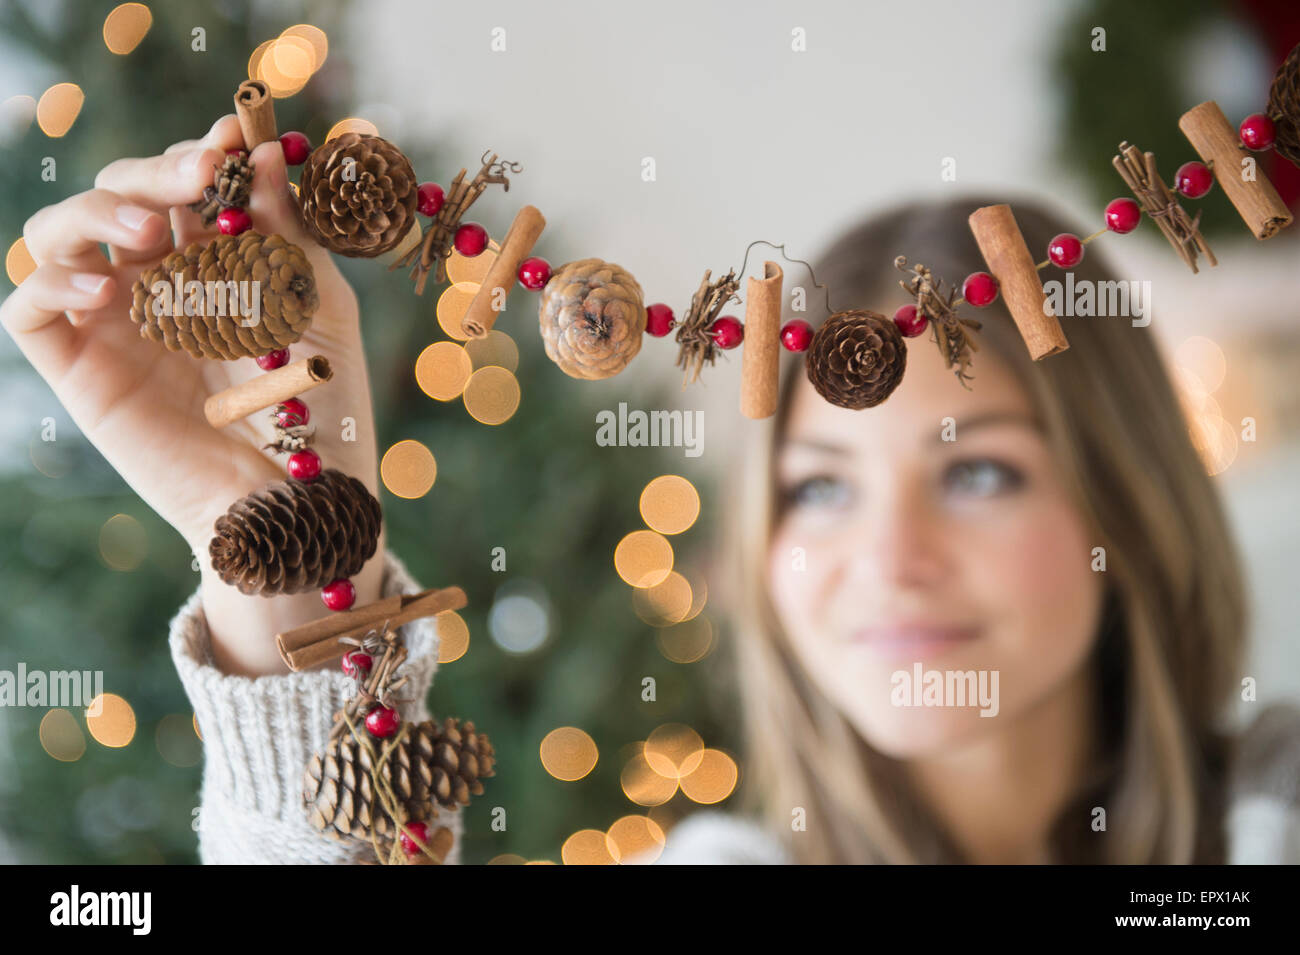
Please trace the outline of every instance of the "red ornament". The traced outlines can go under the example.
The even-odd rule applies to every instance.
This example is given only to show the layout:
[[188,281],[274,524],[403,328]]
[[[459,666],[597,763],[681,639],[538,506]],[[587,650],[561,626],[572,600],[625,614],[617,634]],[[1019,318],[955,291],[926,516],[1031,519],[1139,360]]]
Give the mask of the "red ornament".
[[333,611],[341,611],[346,610],[353,606],[356,596],[355,587],[348,578],[338,578],[322,588],[321,595],[323,601],[327,608]]
[[550,279],[551,273],[551,267],[546,260],[539,257],[531,257],[526,259],[521,263],[517,274],[520,284],[530,290],[536,291],[542,289]]
[[1076,235],[1069,233],[1061,233],[1054,237],[1048,245],[1048,257],[1051,262],[1061,268],[1070,268],[1080,263],[1084,256],[1084,245]]
[[252,227],[252,218],[245,208],[231,207],[222,210],[217,217],[218,230],[224,235],[237,236]]
[[662,337],[668,334],[676,325],[673,311],[667,304],[657,303],[646,307],[646,333],[655,337]]
[[433,182],[427,182],[419,185],[417,190],[418,204],[418,211],[423,215],[430,217],[436,216],[444,204],[445,194],[441,186]]
[[811,325],[803,319],[793,319],[781,327],[780,337],[783,347],[792,352],[801,352],[806,351],[810,344],[814,333]]
[[482,253],[487,247],[489,238],[487,230],[481,224],[474,222],[460,224],[454,236],[453,243],[456,250],[465,257],[474,257]]
[[1196,199],[1202,197],[1209,192],[1213,184],[1213,175],[1205,164],[1198,161],[1189,161],[1178,168],[1175,174],[1175,186],[1177,190],[1189,198]]
[[261,369],[268,371],[281,367],[287,363],[289,359],[289,350],[286,348],[276,350],[256,358],[256,362]]
[[306,161],[312,150],[311,141],[302,133],[295,130],[282,134],[279,138],[286,164],[290,166],[300,165]]
[[401,721],[396,710],[382,705],[377,705],[368,712],[365,718],[365,724],[368,731],[377,738],[387,738],[395,733]]
[[308,424],[310,416],[307,406],[297,397],[285,400],[277,409],[276,414],[277,423],[284,428]]
[[727,350],[734,348],[742,343],[744,335],[744,328],[742,323],[733,316],[720,316],[710,326],[707,333],[712,337],[716,346],[722,349]]
[[966,302],[975,307],[986,307],[995,301],[999,293],[999,287],[995,278],[988,273],[983,271],[970,274],[964,281],[962,289],[962,296]]
[[349,676],[363,676],[369,673],[373,666],[373,658],[368,654],[358,649],[345,654],[342,658],[341,666],[344,673]]
[[429,836],[428,826],[424,821],[405,823],[405,829],[410,832],[412,836],[408,836],[406,831],[400,831],[400,843],[407,856],[412,857],[422,853],[422,846],[427,845]]
[[313,480],[321,474],[321,459],[316,452],[310,449],[304,449],[293,454],[288,458],[287,469],[290,476],[298,480],[306,482]]
[[914,304],[908,304],[898,308],[893,316],[893,320],[904,337],[916,337],[923,333],[928,324],[928,319],[924,314],[919,312]]
[[1248,148],[1255,151],[1265,150],[1273,146],[1275,138],[1275,128],[1273,120],[1265,114],[1257,113],[1249,116],[1242,122],[1239,128],[1239,133],[1242,143]]
[[1106,226],[1109,230],[1118,234],[1126,234],[1132,232],[1140,224],[1142,212],[1138,202],[1131,198],[1124,197],[1114,199],[1105,207],[1104,216]]

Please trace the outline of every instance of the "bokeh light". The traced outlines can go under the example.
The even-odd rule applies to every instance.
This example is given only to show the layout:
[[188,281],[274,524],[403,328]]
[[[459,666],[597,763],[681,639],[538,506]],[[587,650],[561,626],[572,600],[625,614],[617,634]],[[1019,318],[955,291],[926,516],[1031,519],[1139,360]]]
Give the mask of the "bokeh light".
[[616,862],[631,861],[634,856],[639,864],[651,863],[661,855],[665,842],[665,836],[662,828],[649,817],[642,815],[629,815],[621,818],[611,825],[606,834],[608,851]]
[[64,762],[74,762],[84,754],[86,747],[85,737],[74,715],[66,709],[55,708],[50,710],[42,717],[39,727],[39,741],[46,753],[55,759]]
[[473,370],[473,364],[466,348],[454,342],[440,341],[427,346],[419,355],[415,364],[415,375],[418,386],[430,397],[440,401],[449,401],[461,396]]
[[126,55],[132,52],[148,32],[152,24],[152,13],[144,4],[131,2],[118,5],[106,17],[103,26],[103,39],[110,52],[119,55]]
[[717,749],[705,749],[701,753],[697,764],[693,770],[683,775],[680,781],[682,792],[692,801],[702,804],[715,804],[730,796],[735,789],[739,774],[737,765],[731,757]]
[[669,474],[655,478],[646,485],[640,497],[640,512],[648,527],[662,534],[669,535],[682,533],[693,525],[699,514],[700,502],[698,493],[691,482],[684,477]]
[[700,615],[656,632],[656,641],[661,654],[668,660],[675,663],[687,664],[697,662],[710,652],[714,641],[714,630],[710,619],[704,615]]
[[519,406],[521,396],[519,382],[509,369],[494,365],[481,368],[473,372],[463,392],[463,400],[467,412],[480,423],[498,426],[511,418]]
[[102,560],[111,569],[123,572],[133,571],[143,562],[148,552],[148,537],[146,531],[134,517],[119,513],[109,518],[101,528],[99,536],[99,549]]
[[453,610],[440,612],[435,616],[439,641],[438,664],[454,662],[464,656],[468,649],[470,638],[469,628],[463,617]]
[[470,283],[476,286],[484,281],[488,272],[498,256],[501,247],[495,240],[489,239],[488,248],[476,256],[465,256],[454,249],[448,257],[445,266],[449,283]]
[[595,766],[598,759],[597,747],[589,734],[576,727],[560,727],[546,734],[539,747],[541,761],[544,768],[554,778],[565,781],[575,781],[588,775]]
[[94,739],[105,747],[118,748],[127,746],[134,738],[136,727],[136,717],[130,704],[120,696],[110,693],[103,693],[93,699],[87,709],[86,719],[89,732]]
[[703,740],[695,730],[685,724],[667,723],[656,728],[647,738],[643,751],[644,757],[652,770],[665,778],[677,780],[693,771],[699,764],[704,748]]
[[676,571],[671,571],[661,582],[651,587],[637,588],[631,592],[634,610],[640,619],[652,626],[661,627],[672,625],[685,620],[694,605],[694,594],[691,586],[685,577]]
[[629,759],[620,775],[620,785],[626,797],[636,804],[647,807],[662,805],[670,800],[677,791],[678,783],[675,776],[666,776],[656,772],[642,752]]
[[534,651],[544,643],[550,632],[551,606],[546,590],[540,583],[524,578],[516,578],[506,582],[498,589],[488,616],[488,628],[492,640],[506,651],[517,654]]
[[9,279],[17,287],[38,267],[27,248],[24,238],[19,238],[10,247],[6,256],[6,271]]
[[599,830],[585,829],[574,833],[564,843],[561,849],[561,858],[564,865],[609,865],[616,864],[608,849],[606,833]]
[[436,314],[440,327],[449,337],[458,341],[467,341],[469,337],[462,329],[461,322],[480,286],[475,282],[457,282],[448,286],[441,294],[436,305]]
[[35,119],[37,103],[33,97],[25,94],[17,94],[0,103],[0,142],[7,144],[12,142],[26,133]]
[[418,441],[407,439],[395,443],[384,454],[380,464],[381,479],[385,487],[396,496],[408,499],[414,499],[424,496],[434,485],[437,473],[436,459],[427,447]]
[[524,865],[528,861],[522,856],[511,853],[505,853],[492,858],[487,864],[492,865]]
[[348,132],[353,132],[365,135],[378,135],[378,129],[373,122],[359,117],[348,117],[334,124],[326,136],[327,141]]
[[672,546],[662,535],[653,531],[640,530],[626,534],[615,548],[614,561],[616,571],[625,582],[635,587],[652,587],[664,581],[672,570],[674,558]]
[[36,112],[37,123],[44,133],[51,138],[60,138],[69,131],[80,113],[85,97],[80,87],[73,83],[61,83],[52,86],[43,93],[38,102]]
[[1203,390],[1211,393],[1217,391],[1222,385],[1226,372],[1226,359],[1222,350],[1214,341],[1202,336],[1195,336],[1186,340],[1175,350],[1174,361],[1177,366],[1194,376]]
[[519,348],[512,337],[500,329],[492,328],[484,338],[469,339],[463,348],[470,358],[474,369],[496,365],[513,372],[517,370],[519,358]]

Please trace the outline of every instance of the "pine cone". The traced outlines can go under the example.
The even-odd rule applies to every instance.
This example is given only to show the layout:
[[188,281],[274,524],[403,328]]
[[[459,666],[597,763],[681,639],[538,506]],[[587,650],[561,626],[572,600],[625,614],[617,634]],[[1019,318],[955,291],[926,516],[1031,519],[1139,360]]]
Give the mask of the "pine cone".
[[583,379],[604,379],[619,373],[640,350],[646,323],[642,289],[633,276],[620,267],[597,258],[589,258],[568,263],[554,273],[543,289],[539,306],[540,327],[547,356],[571,377]]
[[359,480],[334,469],[325,469],[316,480],[305,482],[292,478],[281,479],[235,502],[216,522],[209,550],[213,568],[224,582],[237,587],[243,594],[292,594],[321,588],[335,579],[357,574],[376,550],[382,519],[380,503]]
[[1266,111],[1275,126],[1274,150],[1295,165],[1300,166],[1300,43],[1288,55],[1277,71],[1271,86]]
[[[390,786],[409,822],[436,819],[439,805],[453,811],[469,803],[469,796],[483,793],[482,779],[493,775],[493,748],[486,734],[476,732],[471,721],[460,727],[454,718],[447,718],[441,727],[431,720],[411,726],[380,769],[380,778]],[[303,797],[313,827],[336,838],[369,838],[372,830],[382,839],[391,839],[397,830],[378,799],[371,776],[372,763],[369,754],[345,731],[328,745],[323,755],[314,754],[303,776]],[[383,743],[375,743],[378,754]]]
[[[138,326],[142,337],[159,342],[172,351],[184,350],[196,358],[233,359],[262,356],[299,340],[309,326],[319,302],[313,270],[302,249],[278,235],[265,236],[249,229],[238,236],[220,236],[206,244],[196,243],[168,255],[157,267],[144,271],[134,284],[131,318]],[[184,286],[191,281],[204,283],[204,291],[213,290],[213,314],[208,314],[207,298],[196,314],[186,314],[188,298]],[[240,314],[242,298],[252,301],[252,282],[258,282],[260,315],[254,324],[244,324],[253,316]],[[174,276],[180,273],[181,291],[178,302]],[[168,289],[161,296],[152,291],[158,282]],[[228,300],[232,282],[236,283],[234,301]]]
[[248,152],[241,150],[226,155],[223,165],[214,167],[214,185],[205,188],[203,198],[188,207],[201,216],[202,225],[206,228],[211,226],[224,208],[245,208],[248,204],[253,184],[254,164],[250,161]]
[[345,132],[314,150],[304,164],[299,183],[300,214],[306,230],[329,250],[352,257],[375,257],[396,247],[415,222],[418,183],[411,163],[397,147],[379,136]]
[[892,320],[874,312],[859,309],[835,313],[816,330],[807,352],[806,363],[808,378],[820,394],[832,404],[855,410],[876,406],[886,400],[901,380],[906,364],[906,347],[900,331]]

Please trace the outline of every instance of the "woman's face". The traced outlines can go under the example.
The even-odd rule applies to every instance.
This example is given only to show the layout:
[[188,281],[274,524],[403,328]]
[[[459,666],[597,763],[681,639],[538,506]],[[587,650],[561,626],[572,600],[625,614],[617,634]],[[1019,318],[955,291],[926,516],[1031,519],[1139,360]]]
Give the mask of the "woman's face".
[[1067,494],[1027,394],[988,350],[976,353],[969,392],[945,366],[928,333],[909,342],[906,372],[894,394],[878,407],[853,412],[825,402],[804,377],[798,385],[776,464],[780,511],[768,558],[769,585],[776,609],[801,663],[824,693],[875,749],[896,757],[934,756],[1003,729],[1070,687],[1082,672],[1097,629],[1105,587],[1091,567],[1094,540]]

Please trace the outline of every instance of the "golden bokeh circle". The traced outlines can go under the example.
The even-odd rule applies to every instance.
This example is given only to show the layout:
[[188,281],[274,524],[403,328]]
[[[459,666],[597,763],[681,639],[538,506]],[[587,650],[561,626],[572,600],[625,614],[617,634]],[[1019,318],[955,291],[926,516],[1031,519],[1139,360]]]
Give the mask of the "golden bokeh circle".
[[520,403],[520,388],[516,376],[508,369],[494,365],[484,367],[474,371],[464,389],[463,398],[467,412],[479,422],[489,425],[500,425],[513,416]]
[[621,863],[636,856],[641,863],[652,862],[661,855],[665,842],[665,836],[662,828],[648,816],[640,815],[628,815],[619,819],[612,824],[606,834],[608,851],[615,861]]
[[653,771],[666,778],[677,780],[693,771],[698,765],[704,749],[703,740],[695,730],[685,724],[667,723],[656,728],[647,738],[643,752],[646,762]]
[[415,364],[415,375],[418,386],[430,397],[440,401],[451,401],[462,394],[473,370],[473,363],[465,347],[451,341],[440,341],[429,345],[419,355]]
[[527,860],[522,856],[512,853],[505,853],[494,857],[486,864],[491,865],[521,865],[525,864]]
[[680,779],[681,789],[688,798],[699,804],[715,804],[730,796],[735,789],[739,774],[737,765],[731,757],[717,749],[706,749],[701,752],[699,761],[695,768]]
[[712,648],[714,640],[714,631],[710,619],[702,614],[674,625],[657,630],[656,638],[657,644],[662,655],[671,662],[683,664],[694,663],[705,657]]
[[59,138],[67,134],[77,118],[84,104],[85,96],[80,87],[74,83],[60,83],[49,87],[38,100],[36,115],[38,125],[45,134],[52,138]]
[[61,708],[55,708],[48,711],[41,719],[38,733],[41,746],[50,757],[63,762],[74,762],[82,756],[86,749],[85,737],[74,715],[68,710]]
[[148,554],[148,536],[141,524],[132,516],[119,513],[109,518],[101,528],[99,536],[99,549],[102,560],[111,569],[123,572],[129,572],[137,569]]
[[349,117],[335,123],[326,136],[326,142],[348,132],[354,132],[365,135],[378,135],[378,128],[373,122],[359,117]]
[[314,70],[318,72],[327,59],[329,48],[328,38],[324,31],[314,25],[306,24],[296,24],[285,29],[281,34],[281,38],[288,37],[300,37],[308,42],[312,46],[314,54]]
[[424,496],[434,485],[437,473],[436,459],[426,446],[412,439],[406,439],[393,444],[385,453],[380,464],[380,476],[385,487],[396,496],[408,499],[414,499]]
[[94,739],[105,747],[118,748],[127,746],[134,738],[136,727],[136,719],[133,709],[127,701],[119,695],[110,693],[102,693],[93,699],[87,709],[86,719],[89,732]]
[[118,5],[106,16],[102,30],[104,42],[109,51],[118,55],[125,55],[131,53],[147,34],[152,24],[152,14],[148,7],[140,3],[131,2]]
[[606,833],[599,830],[585,829],[574,833],[565,841],[561,849],[561,858],[564,865],[611,865],[616,863],[608,850]]
[[1175,364],[1193,376],[1204,390],[1211,393],[1217,391],[1222,385],[1226,372],[1226,358],[1221,348],[1210,339],[1203,336],[1193,336],[1180,344],[1173,355]]
[[695,603],[693,589],[685,577],[674,570],[655,586],[633,589],[632,596],[634,611],[642,621],[652,626],[661,627],[669,626],[687,619]]
[[458,341],[467,341],[470,337],[462,328],[461,322],[480,286],[475,282],[457,282],[448,286],[441,294],[436,305],[436,314],[440,327],[449,337]]
[[6,271],[10,280],[15,286],[19,285],[38,267],[27,248],[24,238],[19,238],[10,247],[6,256]]
[[276,73],[285,78],[285,86],[299,85],[306,82],[318,67],[315,48],[305,37],[283,34],[273,43],[263,61],[264,69],[269,61]]
[[259,44],[250,55],[247,68],[248,78],[251,80],[257,80],[261,79],[261,63],[274,41],[275,40],[266,40]]
[[481,284],[498,256],[500,247],[496,241],[490,239],[487,248],[477,256],[468,257],[455,250],[448,256],[445,267],[448,279],[452,283],[468,282],[477,285]]
[[470,637],[469,628],[463,617],[453,610],[440,612],[435,616],[439,641],[438,664],[454,662],[464,656],[468,649]]
[[647,530],[638,530],[625,535],[615,548],[614,561],[616,571],[625,582],[635,587],[652,587],[664,581],[673,568],[674,556],[671,544],[659,533]]
[[513,373],[517,370],[519,359],[519,348],[514,339],[507,333],[497,328],[492,328],[484,338],[470,338],[463,347],[470,358],[474,369],[495,365],[505,368]]
[[648,527],[662,534],[668,535],[679,534],[690,528],[698,517],[700,509],[700,498],[693,484],[687,479],[679,475],[668,474],[655,478],[646,485],[640,497],[640,512]]
[[598,758],[597,747],[589,734],[576,727],[560,727],[548,733],[541,743],[539,749],[542,765],[552,777],[565,781],[575,781],[588,775],[596,765]]
[[661,805],[669,801],[677,791],[678,786],[676,778],[662,775],[654,770],[643,753],[639,753],[626,763],[620,775],[621,788],[628,799],[641,806],[650,807]]

